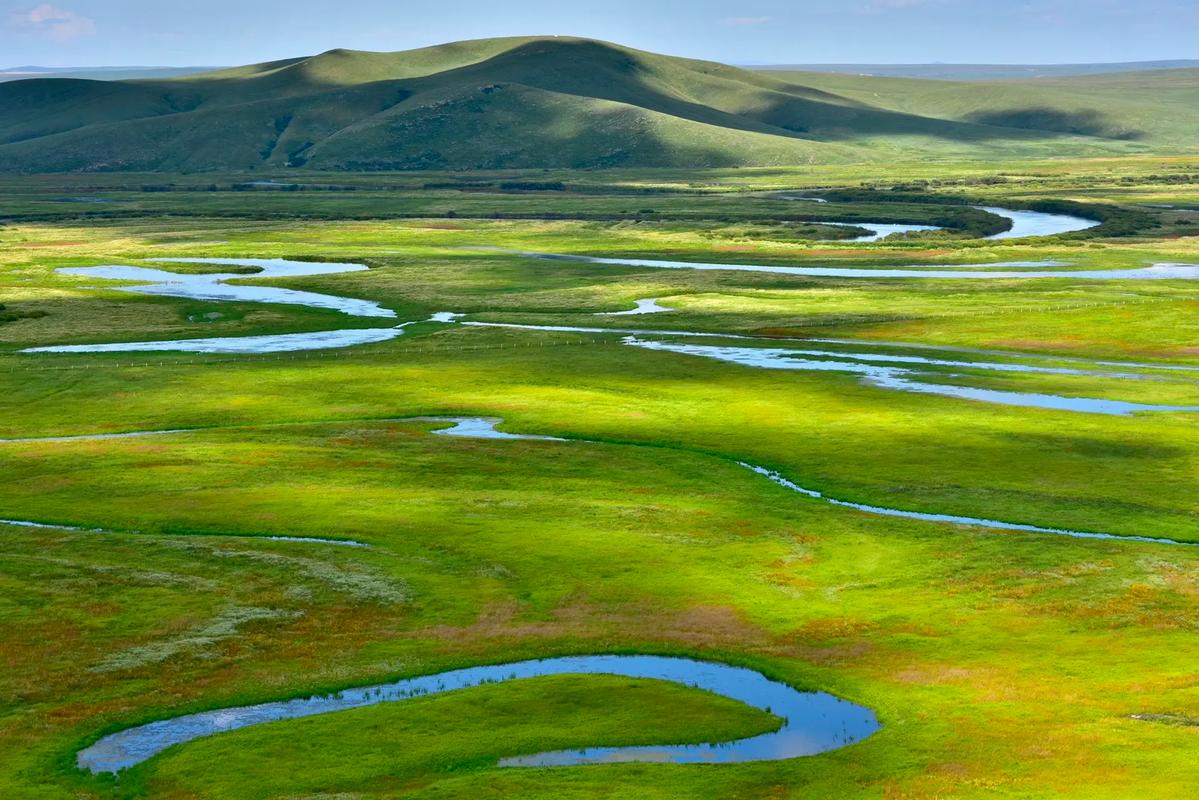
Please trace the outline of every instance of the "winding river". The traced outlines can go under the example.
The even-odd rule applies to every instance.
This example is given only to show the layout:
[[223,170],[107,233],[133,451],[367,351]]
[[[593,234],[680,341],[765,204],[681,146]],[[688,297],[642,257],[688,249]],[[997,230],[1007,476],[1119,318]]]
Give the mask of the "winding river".
[[1013,223],[1011,228],[1007,231],[985,237],[990,240],[997,240],[1056,235],[1084,230],[1099,226],[1102,222],[1085,218],[1068,215],[1022,210],[1005,209],[997,207],[975,206],[979,210],[1010,219]]
[[[741,461],[734,461],[739,465],[795,493],[839,507],[848,508],[870,514],[989,529],[1059,535],[1073,538],[1138,542],[1185,546],[1199,546],[1195,543],[1165,538],[1114,534],[1047,527],[965,516],[913,511],[865,504],[834,498],[816,490],[804,487],[786,478],[779,472]],[[563,438],[502,433],[494,429],[501,420],[491,417],[425,417],[411,419],[415,421],[455,422],[455,428],[433,431],[439,433],[480,438],[500,438],[581,442],[591,444],[603,444],[597,441],[577,438]]]
[[874,279],[1006,280],[1017,279],[1106,280],[1199,280],[1199,264],[1160,263],[1138,268],[1097,270],[1091,269],[1044,269],[1048,267],[1065,267],[1070,265],[1059,261],[1019,262],[888,268],[842,267],[807,267],[703,262],[556,254],[520,251],[519,255],[547,260],[605,265],[661,269],[748,272],[830,278]]
[[[595,655],[545,659],[467,668],[344,691],[333,695],[263,703],[190,714],[127,729],[105,736],[77,754],[77,765],[94,773],[115,772],[140,763],[171,746],[218,733],[281,720],[294,719],[471,688],[483,684],[552,675],[595,674],[668,681],[715,693],[776,715],[782,722],[773,732],[725,743],[572,749],[504,758],[502,767],[559,766],[612,762],[735,763],[787,759],[831,751],[865,739],[881,727],[873,711],[825,693],[800,691],[749,669],[689,659],[642,655]],[[875,386],[1011,404],[1116,415],[1148,410],[1193,411],[1196,407],[1166,406],[988,390],[917,381],[910,374],[911,365],[978,367],[975,363],[905,356],[859,355],[642,341],[636,335],[667,333],[644,330],[625,341],[630,346],[705,357],[764,368],[849,371]],[[295,304],[327,309],[358,317],[395,318],[395,313],[371,301],[234,283],[247,275],[228,273],[186,275],[139,267],[104,266],[61,270],[66,274],[148,283],[119,287],[120,291],[208,300]],[[993,267],[874,269],[782,267],[529,254],[544,258],[673,269],[740,270],[831,277],[912,278],[1048,278],[1149,280],[1199,277],[1199,265],[1156,265],[1142,269],[1062,271],[992,271]],[[386,341],[402,334],[403,325],[297,334],[33,348],[25,352],[87,352],[165,350],[211,353],[283,352]],[[801,486],[766,468],[737,462],[778,485],[814,499],[867,513],[981,527],[1088,538],[1178,544],[1169,540],[1072,531],[958,516],[907,511],[843,501]],[[154,259],[179,263],[226,264],[260,269],[254,279],[336,274],[367,269],[364,265],[289,261],[282,259]],[[434,434],[478,438],[568,441],[554,437],[497,432],[495,418],[433,417],[424,420],[453,423]],[[49,438],[45,442],[173,433],[173,431]],[[1003,364],[1003,371],[1036,371],[1075,375],[1072,370]],[[358,542],[278,536],[273,540],[363,546]],[[650,301],[638,301],[636,309],[614,315],[644,314],[667,310]],[[2,524],[76,531],[85,529],[1,519]],[[1026,236],[1034,221],[994,238]],[[457,316],[442,312],[432,320],[455,325]],[[588,330],[568,327],[508,325],[541,330]]]
[[[132,266],[105,266],[58,269],[62,274],[126,281],[145,281],[139,285],[114,287],[119,291],[148,295],[182,297],[198,300],[288,304],[333,310],[355,317],[395,318],[395,312],[372,301],[280,288],[229,283],[237,279],[289,278],[366,271],[366,264],[298,261],[283,259],[227,258],[171,258],[148,260],[158,262],[235,266],[259,270],[252,274],[228,273],[189,274]],[[302,333],[101,344],[61,345],[26,348],[24,353],[185,352],[211,354],[277,353],[339,348],[388,341],[402,335],[410,321],[399,325],[379,328],[356,328]]]
[[334,310],[351,316],[364,317],[395,318],[395,312],[373,301],[265,286],[231,283],[235,280],[289,278],[361,272],[369,269],[366,265],[354,263],[299,261],[283,259],[229,258],[177,258],[149,258],[150,262],[163,263],[234,266],[258,270],[252,273],[223,273],[187,274],[142,267],[115,265],[58,269],[61,274],[114,280],[146,282],[138,285],[117,287],[119,291],[150,295],[185,297],[200,300],[287,304]]
[[[1084,230],[1099,226],[1100,221],[1070,215],[982,206],[972,207],[1010,220],[1012,224],[1009,230],[982,238],[990,240],[999,240],[1056,235]],[[822,220],[810,220],[814,223],[870,229],[870,234],[849,240],[853,242],[870,242],[881,241],[890,235],[943,229],[936,226],[869,222],[826,222]],[[821,203],[828,203],[828,199],[799,196],[783,196],[783,199]]]
[[595,655],[565,657],[468,668],[342,691],[337,694],[257,704],[196,713],[134,727],[104,737],[77,754],[77,766],[94,773],[113,772],[139,764],[171,746],[219,733],[276,721],[306,717],[456,691],[492,683],[554,675],[597,674],[674,682],[730,698],[780,717],[781,725],[773,732],[725,743],[576,749],[505,758],[499,764],[504,767],[561,766],[608,762],[735,763],[789,759],[835,750],[866,738],[881,727],[872,711],[825,693],[802,692],[750,669],[689,659],[646,655]]
[[[702,357],[754,368],[818,372],[843,372],[859,375],[864,382],[877,388],[946,396],[989,403],[1063,411],[1124,416],[1141,412],[1199,412],[1199,406],[1144,403],[1031,392],[995,390],[953,383],[961,375],[926,370],[922,381],[918,367],[953,368],[994,372],[1102,377],[1119,380],[1142,380],[1150,377],[1134,373],[985,361],[966,361],[869,352],[861,353],[827,350],[684,344],[637,338],[644,336],[766,341],[816,341],[820,340],[766,339],[745,335],[662,330],[497,323],[466,321],[462,325],[536,331],[626,335],[623,344],[639,348]],[[1115,367],[1119,362],[1104,362]]]
[[[863,382],[879,388],[938,395],[1005,405],[1075,412],[1124,416],[1140,412],[1197,412],[1199,406],[1168,405],[1028,392],[998,390],[921,380],[911,367],[868,363],[876,361],[915,365],[950,366],[998,371],[1069,375],[1097,374],[1074,369],[930,359],[912,356],[895,356],[771,348],[716,346],[650,341],[629,337],[625,343],[639,348],[701,357],[761,369],[851,373],[859,376]],[[1105,377],[1134,378],[1139,376],[1107,372]],[[930,372],[929,376],[949,380],[956,376]]]

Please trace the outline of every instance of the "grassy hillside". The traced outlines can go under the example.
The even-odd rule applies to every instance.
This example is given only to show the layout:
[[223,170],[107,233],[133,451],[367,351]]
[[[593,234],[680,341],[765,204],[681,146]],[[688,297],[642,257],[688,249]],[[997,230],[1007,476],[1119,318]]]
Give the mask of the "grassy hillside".
[[1199,60],[1175,60],[1069,64],[851,64],[765,65],[753,67],[760,70],[798,71],[943,80],[1018,80],[1034,78],[1058,78],[1072,76],[1138,72],[1199,67]]
[[1199,69],[1174,69],[1017,81],[991,81],[984,87],[969,82],[841,75],[806,72],[772,72],[766,73],[895,112],[918,116],[927,115],[962,122],[1036,130],[1139,143],[1157,150],[1189,148],[1199,143]]
[[151,171],[244,170],[281,167],[351,170],[787,165],[890,159],[903,154],[925,157],[1027,157],[1134,153],[1195,145],[1195,89],[1172,73],[1140,73],[1132,86],[1092,79],[998,85],[981,96],[975,85],[801,73],[761,72],[638,51],[598,41],[543,37],[479,40],[397,53],[374,53],[344,50],[166,80],[111,82],[52,79],[18,81],[0,86],[0,170],[10,172],[128,170]]

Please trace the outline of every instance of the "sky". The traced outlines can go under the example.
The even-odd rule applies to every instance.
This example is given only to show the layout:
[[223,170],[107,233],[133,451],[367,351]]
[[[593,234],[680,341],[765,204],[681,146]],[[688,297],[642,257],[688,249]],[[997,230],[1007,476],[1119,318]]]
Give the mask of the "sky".
[[738,64],[832,63],[1070,63],[1199,58],[1199,0],[737,0],[436,0],[53,0],[0,0],[0,66],[236,65],[316,53],[339,47],[370,50],[399,50],[464,39],[514,35],[551,34],[600,38],[647,50]]

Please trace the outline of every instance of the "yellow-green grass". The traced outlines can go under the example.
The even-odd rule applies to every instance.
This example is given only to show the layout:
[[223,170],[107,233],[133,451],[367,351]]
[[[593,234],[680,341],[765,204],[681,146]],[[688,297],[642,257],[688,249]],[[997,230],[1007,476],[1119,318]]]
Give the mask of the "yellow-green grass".
[[[461,441],[424,434],[429,425],[355,424],[53,446],[38,478],[68,504],[78,486],[107,487],[85,500],[117,525],[141,524],[150,534],[78,534],[6,529],[7,631],[15,747],[4,747],[8,795],[269,796],[321,791],[382,795],[406,786],[470,795],[527,796],[528,777],[489,770],[496,756],[524,748],[636,740],[695,740],[679,722],[711,725],[711,735],[745,735],[760,723],[728,705],[651,686],[622,697],[610,680],[507,687],[311,721],[283,723],[177,749],[116,783],[76,775],[69,767],[72,751],[106,729],[199,708],[270,699],[455,666],[557,653],[622,651],[680,653],[749,664],[804,688],[825,688],[877,709],[885,728],[851,750],[792,762],[715,768],[630,766],[537,772],[538,791],[686,793],[695,796],[763,795],[778,785],[784,796],[883,794],[983,796],[996,789],[1035,796],[1048,786],[1082,796],[1121,796],[1115,784],[1169,790],[1188,780],[1192,731],[1130,720],[1139,712],[1195,713],[1187,678],[1194,647],[1188,620],[1198,554],[1165,546],[1052,539],[873,518],[802,499],[738,468],[686,453],[606,445]],[[217,531],[240,534],[353,534],[375,545],[366,551],[198,535]],[[191,644],[233,607],[275,611],[213,642]],[[570,694],[595,690],[613,706],[603,720]],[[496,704],[489,734],[474,735],[488,702]],[[73,455],[92,475],[54,469]],[[561,720],[565,706],[581,714],[574,728]],[[18,636],[31,627],[44,632],[35,642]],[[377,754],[390,743],[399,753],[390,761]],[[516,720],[505,711],[529,706]]]
[[[1057,258],[1095,269],[1135,266],[1154,261],[1199,261],[1199,238],[1064,245],[1052,241],[875,245],[860,247],[769,238],[713,237],[709,231],[683,226],[547,222],[413,221],[401,222],[257,223],[207,221],[114,223],[84,227],[29,225],[0,231],[6,245],[0,303],[48,316],[0,325],[0,340],[14,345],[295,331],[380,324],[328,312],[152,299],[96,287],[98,280],[53,274],[53,268],[178,255],[295,256],[364,261],[377,268],[368,272],[287,282],[282,285],[378,299],[408,320],[436,311],[558,314],[544,322],[578,321],[576,312],[621,311],[639,297],[667,297],[680,313],[636,321],[706,330],[900,338],[915,336],[942,343],[1062,350],[1107,357],[1188,358],[1193,341],[1192,282],[1001,281],[980,282],[825,280],[748,273],[671,271],[542,261],[471,248],[490,246],[558,252],[776,264],[861,265],[979,262]],[[589,324],[623,325],[631,321],[589,317]]]
[[[241,219],[172,218],[27,224],[0,228],[0,303],[48,315],[0,324],[0,438],[196,427],[196,432],[138,439],[0,444],[0,517],[112,529],[104,535],[0,526],[0,790],[4,797],[747,797],[1179,797],[1196,784],[1196,728],[1130,719],[1141,712],[1199,719],[1192,674],[1199,551],[1186,547],[999,532],[872,516],[791,493],[732,462],[761,463],[833,498],[1056,527],[1199,540],[1197,413],[1116,417],[1018,408],[872,388],[847,375],[767,371],[621,346],[618,337],[419,325],[391,343],[340,352],[229,359],[166,354],[16,355],[20,345],[270,333],[382,324],[306,309],[139,298],[52,270],[165,256],[301,257],[370,263],[372,271],[283,282],[294,288],[375,299],[406,320],[449,309],[492,320],[845,337],[1194,363],[1193,283],[830,281],[770,275],[643,270],[542,261],[469,247],[765,263],[936,263],[1063,258],[1091,267],[1199,259],[1198,239],[893,243],[858,247],[798,240],[777,226],[439,220],[294,222],[254,219],[252,202]],[[853,748],[795,761],[734,766],[620,765],[552,770],[495,769],[499,756],[550,748],[734,738],[770,728],[772,719],[712,696],[653,682],[585,676],[529,681],[241,731],[176,748],[114,780],[75,771],[74,752],[110,730],[191,711],[290,697],[474,664],[595,651],[689,655],[749,666],[804,689],[827,690],[876,710],[884,729]],[[1196,403],[1199,386],[1187,373],[1148,371],[1154,380],[997,374],[964,368],[933,370],[931,378],[996,388],[1153,402]],[[1121,175],[1148,180],[1180,163],[1027,164],[1029,195],[1084,191],[1109,200]],[[505,430],[596,440],[567,443],[464,440],[431,434],[437,424],[400,418],[452,414],[502,416]],[[868,175],[824,169],[689,176],[723,191]],[[644,297],[663,297],[675,313],[627,318],[595,317]],[[361,539],[370,549],[267,540],[278,535]],[[627,173],[578,180],[687,182],[688,176]],[[978,178],[983,166],[944,168],[945,179]]]

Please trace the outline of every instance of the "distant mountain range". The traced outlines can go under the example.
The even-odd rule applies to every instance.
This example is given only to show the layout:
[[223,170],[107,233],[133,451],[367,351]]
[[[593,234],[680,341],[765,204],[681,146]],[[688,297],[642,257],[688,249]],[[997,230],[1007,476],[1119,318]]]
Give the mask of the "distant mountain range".
[[0,172],[129,170],[162,172],[270,169],[370,170],[649,167],[714,167],[892,160],[899,158],[1007,158],[1187,151],[1199,146],[1199,68],[1146,71],[980,84],[780,70],[753,70],[650,53],[594,40],[552,37],[475,40],[397,53],[336,50],[311,56],[193,74],[111,81],[56,76],[0,83]]
[[118,80],[164,78],[180,77],[212,70],[216,67],[158,67],[136,66],[92,67],[60,67],[20,66],[0,70],[0,82],[50,77],[101,80]]
[[1062,77],[1162,70],[1199,68],[1199,59],[1079,64],[1021,65],[971,64],[838,64],[766,65],[749,68],[762,70],[818,72],[870,76],[969,81],[978,80],[1019,80],[1033,78]]

